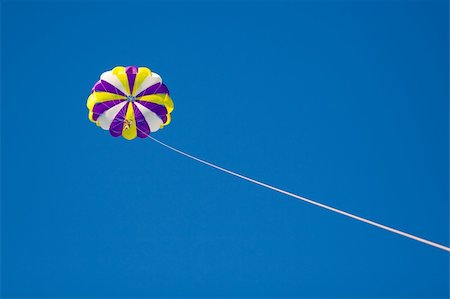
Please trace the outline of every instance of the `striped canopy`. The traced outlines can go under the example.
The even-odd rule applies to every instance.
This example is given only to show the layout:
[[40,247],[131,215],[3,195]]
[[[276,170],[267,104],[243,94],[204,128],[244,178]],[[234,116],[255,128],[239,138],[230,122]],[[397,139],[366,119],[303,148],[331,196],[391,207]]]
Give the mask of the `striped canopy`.
[[151,72],[148,68],[131,66],[125,67],[119,66],[109,71],[105,72],[100,76],[100,80],[95,84],[87,101],[87,106],[89,110],[89,119],[105,130],[109,130],[110,134],[115,137],[122,136],[129,140],[136,138],[136,137],[145,138],[151,133],[156,131],[170,123],[171,118],[170,114],[174,108],[167,86],[162,83],[161,77],[157,74]]

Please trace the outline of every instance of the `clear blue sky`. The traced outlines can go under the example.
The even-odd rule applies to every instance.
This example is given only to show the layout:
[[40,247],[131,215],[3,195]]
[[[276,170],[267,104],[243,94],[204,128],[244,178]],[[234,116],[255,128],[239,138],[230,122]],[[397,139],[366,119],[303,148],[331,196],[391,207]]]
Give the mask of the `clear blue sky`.
[[87,120],[86,98],[101,73],[118,65],[146,66],[160,74],[171,91],[175,106],[172,123],[154,135],[161,140],[220,165],[302,195],[443,244],[449,245],[448,158],[449,143],[448,64],[448,5],[446,1],[192,2],[8,2],[2,2],[1,196],[2,297],[285,297],[308,298],[449,298],[449,254],[439,250],[278,194],[200,165],[147,140],[116,139]]

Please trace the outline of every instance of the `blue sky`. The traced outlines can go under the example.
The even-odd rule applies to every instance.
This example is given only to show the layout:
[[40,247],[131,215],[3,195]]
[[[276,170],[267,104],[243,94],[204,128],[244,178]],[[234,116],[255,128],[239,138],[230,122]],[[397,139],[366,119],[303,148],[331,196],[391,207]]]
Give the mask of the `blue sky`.
[[1,191],[1,297],[171,297],[360,298],[447,298],[449,294],[449,253],[381,230],[236,179],[175,154],[149,140],[126,140],[112,137],[88,121],[85,102],[100,74],[118,65],[146,66],[160,74],[169,88],[175,104],[172,123],[154,135],[161,140],[214,163],[296,193],[443,244],[449,245],[448,138],[448,5],[446,1],[413,1],[167,2],[2,2]]

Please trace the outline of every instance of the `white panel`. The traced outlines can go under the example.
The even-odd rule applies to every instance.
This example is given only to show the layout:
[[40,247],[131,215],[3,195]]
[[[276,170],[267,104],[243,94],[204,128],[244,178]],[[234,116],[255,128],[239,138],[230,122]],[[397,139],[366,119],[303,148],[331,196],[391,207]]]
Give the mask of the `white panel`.
[[135,104],[143,115],[148,124],[152,133],[160,129],[160,127],[163,123],[159,116],[155,113],[147,108],[141,104],[136,102]]
[[128,104],[128,102],[124,102],[119,104],[118,104],[107,110],[102,114],[99,116],[98,121],[102,129],[107,130],[109,130],[111,124],[114,119],[119,112],[124,106]]
[[106,71],[108,72],[104,72],[100,77],[100,79],[106,81],[117,88],[117,89],[121,91],[125,94],[127,94],[126,90],[117,76],[112,73],[112,71]]
[[152,76],[147,76],[139,87],[135,92],[134,95],[136,95],[138,94],[147,88],[157,83],[161,83],[162,81],[161,77],[156,73],[152,73]]

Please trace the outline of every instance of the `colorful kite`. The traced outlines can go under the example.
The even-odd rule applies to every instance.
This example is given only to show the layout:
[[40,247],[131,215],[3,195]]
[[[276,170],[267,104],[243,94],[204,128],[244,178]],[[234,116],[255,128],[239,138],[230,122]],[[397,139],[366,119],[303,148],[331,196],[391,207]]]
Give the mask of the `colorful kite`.
[[100,76],[100,80],[95,84],[87,101],[87,106],[89,110],[89,119],[105,130],[109,130],[110,134],[115,137],[122,136],[129,140],[133,139],[137,137],[146,138],[152,133],[169,124],[171,120],[171,113],[174,108],[167,86],[162,83],[161,77],[157,74],[151,72],[148,68],[131,66],[125,67],[119,66],[109,71],[105,72]]

